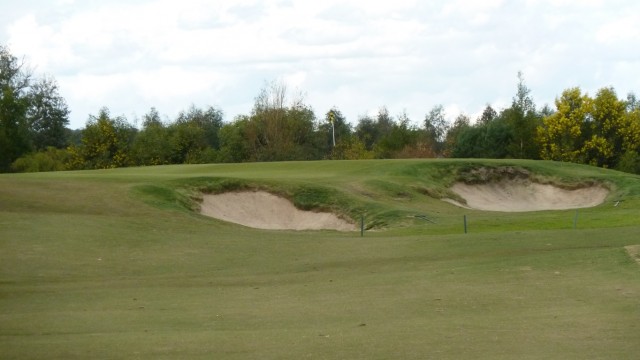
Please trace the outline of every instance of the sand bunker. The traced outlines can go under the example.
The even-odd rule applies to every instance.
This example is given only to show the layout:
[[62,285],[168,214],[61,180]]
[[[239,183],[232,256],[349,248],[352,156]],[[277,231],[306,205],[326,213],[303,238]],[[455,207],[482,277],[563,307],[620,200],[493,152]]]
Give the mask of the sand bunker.
[[467,201],[465,206],[454,201],[448,201],[460,206],[464,206],[474,209],[492,211],[517,212],[572,209],[577,208],[592,207],[603,203],[609,192],[606,188],[597,185],[588,187],[570,190],[547,184],[541,184],[522,179],[506,179],[498,181],[478,184],[457,183],[450,189]]
[[201,214],[222,220],[260,229],[295,230],[314,230],[329,229],[343,231],[351,231],[356,230],[355,226],[331,213],[306,211],[298,210],[290,201],[266,192],[257,192],[231,192],[213,195],[205,193],[201,206]]

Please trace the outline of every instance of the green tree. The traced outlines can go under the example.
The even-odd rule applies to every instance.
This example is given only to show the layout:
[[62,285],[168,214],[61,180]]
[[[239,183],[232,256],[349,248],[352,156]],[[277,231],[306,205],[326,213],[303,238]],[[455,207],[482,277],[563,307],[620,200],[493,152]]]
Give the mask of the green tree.
[[402,125],[398,124],[390,114],[387,108],[383,106],[379,110],[375,120],[375,124],[377,137],[373,146],[373,150],[377,158],[390,158],[394,157],[394,153],[400,151],[405,146],[403,136],[407,129],[405,123],[404,130]]
[[[355,130],[355,134],[358,139],[365,147],[366,151],[373,151],[376,158],[386,158],[391,157],[393,152],[399,150],[397,147],[403,145],[397,142],[398,138],[398,132],[403,130],[397,127],[398,125],[388,111],[386,107],[382,106],[379,110],[375,118],[365,116],[360,118]],[[392,137],[396,138],[395,142]]]
[[181,112],[174,123],[169,126],[170,142],[172,151],[171,160],[172,163],[207,163],[217,161],[218,151],[220,147],[219,131],[223,124],[221,110],[211,107],[203,110],[191,105],[189,110],[185,112]]
[[219,161],[227,163],[237,163],[249,161],[251,160],[250,142],[246,133],[246,130],[251,120],[248,116],[238,116],[233,122],[223,125],[219,132],[220,142],[220,150]]
[[372,151],[375,144],[379,139],[381,135],[376,123],[374,119],[368,116],[363,116],[359,118],[358,123],[355,128],[355,135],[357,138],[364,146],[367,151]]
[[287,88],[284,84],[273,82],[262,89],[255,102],[253,110],[248,122],[245,124],[243,134],[247,142],[251,160],[258,161],[270,161],[299,160],[313,158],[309,153],[314,148],[315,138],[315,116],[311,108],[305,105],[301,96],[295,98],[289,104]]
[[482,124],[487,124],[494,120],[498,115],[498,114],[488,103],[479,119],[478,117],[477,123]]
[[31,144],[29,136],[29,130],[27,118],[27,112],[29,108],[29,102],[28,89],[30,82],[30,73],[24,69],[24,62],[20,62],[16,57],[12,55],[6,47],[0,45],[0,172],[9,171],[13,161],[31,150]]
[[433,157],[433,153],[430,152],[430,148],[426,146],[424,133],[414,125],[406,113],[405,111],[397,117],[397,121],[394,121],[390,130],[385,131],[375,148],[377,153],[377,157],[392,158],[416,158]]
[[635,94],[636,93],[630,92],[627,96],[626,104],[626,108],[628,112],[632,112],[636,110],[640,110],[640,100],[638,100]]
[[485,153],[484,139],[486,134],[486,129],[487,125],[477,124],[475,126],[463,127],[459,128],[457,133],[456,140],[452,147],[450,156],[454,158],[478,158],[487,157]]
[[151,108],[148,114],[143,115],[142,129],[137,133],[133,142],[131,152],[132,162],[137,165],[157,165],[170,164],[172,161],[172,151],[170,139],[170,134],[169,130],[162,121],[158,112],[155,108]]
[[448,130],[445,139],[445,155],[448,157],[454,156],[455,150],[458,146],[459,142],[462,141],[461,136],[464,132],[471,128],[470,121],[469,117],[461,113],[455,120],[452,126]]
[[629,173],[640,174],[640,154],[636,151],[628,151],[621,155],[619,162],[616,165],[616,169],[620,171],[628,172]]
[[350,137],[352,133],[352,128],[340,110],[333,106],[325,115],[325,121],[320,123],[318,127],[319,146],[321,147],[321,152],[325,155],[329,155],[333,151],[334,145],[333,140],[336,139],[336,146],[343,139]]
[[204,163],[204,154],[208,146],[204,129],[194,123],[188,122],[176,122],[169,127],[170,137],[171,159],[171,163],[177,164],[188,163]]
[[510,107],[501,112],[500,117],[505,121],[509,128],[510,138],[507,147],[507,156],[513,158],[519,158],[538,159],[540,155],[540,150],[539,143],[535,140],[537,129],[541,124],[541,119],[536,112],[535,105],[530,95],[530,90],[524,82],[522,72],[518,72],[518,80],[517,91]]
[[188,110],[180,113],[176,121],[177,124],[188,123],[203,130],[204,140],[209,147],[216,150],[220,148],[218,132],[223,125],[223,114],[222,110],[212,107],[211,106],[203,110],[192,105]]
[[478,120],[473,126],[460,126],[457,130],[456,140],[450,155],[456,158],[504,158],[508,156],[508,146],[512,139],[511,130],[505,119],[500,116],[497,116],[489,120],[482,121]]
[[69,111],[65,100],[58,94],[58,86],[54,78],[49,77],[45,77],[31,85],[29,94],[30,104],[27,114],[28,121],[34,148],[37,150],[43,150],[48,147],[63,148],[68,145],[66,127],[69,123],[68,115]]
[[438,156],[442,155],[445,149],[446,134],[449,128],[449,124],[446,120],[446,114],[442,105],[435,105],[425,117],[424,123],[424,127],[426,134],[426,138],[431,146],[433,152]]
[[250,123],[247,134],[251,135],[253,144],[253,158],[257,161],[267,161],[282,160],[280,155],[287,151],[292,146],[291,140],[285,136],[286,129],[287,87],[282,83],[273,82],[262,88],[258,96],[256,97]]
[[292,143],[291,151],[289,155],[282,158],[286,160],[315,160],[321,158],[321,147],[319,142],[319,138],[315,136],[315,115],[312,109],[304,104],[299,102],[287,109],[286,116],[286,131],[284,136],[288,137]]
[[511,140],[511,132],[507,123],[490,105],[487,104],[481,115],[472,126],[470,120],[463,116],[457,118],[453,126],[447,133],[447,154],[452,157],[457,158],[503,158],[507,156],[507,147]]
[[512,143],[512,129],[506,120],[502,117],[498,117],[484,127],[484,134],[482,148],[483,158],[494,158],[499,159],[509,157],[508,145]]
[[66,138],[69,145],[79,145],[81,144],[82,136],[82,129],[75,129],[65,128],[65,138]]

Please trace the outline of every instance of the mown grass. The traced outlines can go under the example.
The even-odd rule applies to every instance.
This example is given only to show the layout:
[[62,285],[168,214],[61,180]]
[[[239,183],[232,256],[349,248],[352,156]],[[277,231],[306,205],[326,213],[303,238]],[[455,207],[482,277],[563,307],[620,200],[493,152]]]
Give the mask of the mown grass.
[[[365,359],[502,359],[635,358],[640,350],[640,267],[624,248],[638,243],[640,182],[636,176],[576,165],[523,161],[404,161],[320,162],[152,167],[101,171],[0,175],[0,358],[238,359],[329,359],[342,358]],[[573,228],[576,210],[510,214],[464,210],[436,199],[457,177],[457,168],[479,166],[519,166],[543,176],[568,182],[590,180],[609,183],[614,191],[605,205],[578,211],[577,229]],[[206,218],[191,211],[194,194],[201,190],[214,192],[247,187],[274,190],[309,208],[336,208],[353,217],[362,212],[375,229],[361,238],[359,233],[274,231],[255,230]],[[463,234],[462,215],[468,215],[469,234]],[[432,221],[416,218],[420,213]]]

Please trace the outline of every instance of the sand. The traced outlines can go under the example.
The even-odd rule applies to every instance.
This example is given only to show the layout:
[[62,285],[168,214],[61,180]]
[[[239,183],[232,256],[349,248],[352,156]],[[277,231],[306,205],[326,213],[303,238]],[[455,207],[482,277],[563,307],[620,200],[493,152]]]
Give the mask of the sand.
[[344,231],[355,231],[357,227],[332,213],[305,211],[298,209],[288,200],[263,191],[245,191],[243,192],[231,192],[219,194],[204,194],[201,206],[201,214],[225,221],[235,223],[254,228],[276,230],[321,230],[326,229]]
[[[476,184],[457,183],[450,189],[464,199],[465,205],[450,199],[443,199],[458,206],[474,209],[489,211],[518,212],[571,209],[597,206],[606,200],[609,190],[602,186],[593,186],[576,189],[566,189],[549,184],[541,184],[525,179],[504,179],[499,181]],[[342,231],[356,231],[357,226],[331,213],[306,211],[298,209],[287,199],[262,191],[245,191],[216,194],[204,194],[201,206],[201,214],[225,221],[260,229],[283,230],[321,230],[326,229]]]
[[455,183],[451,190],[467,201],[465,206],[449,199],[448,201],[457,205],[480,210],[510,212],[518,212],[571,209],[597,206],[604,202],[609,193],[608,189],[601,186],[593,186],[570,190],[547,184],[541,184],[522,179],[505,179],[500,181],[477,184]]

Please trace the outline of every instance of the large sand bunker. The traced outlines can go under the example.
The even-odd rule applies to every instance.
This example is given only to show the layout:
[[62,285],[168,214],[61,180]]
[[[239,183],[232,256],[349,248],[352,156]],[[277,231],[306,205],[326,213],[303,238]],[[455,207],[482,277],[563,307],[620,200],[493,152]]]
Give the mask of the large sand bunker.
[[505,179],[501,180],[478,184],[468,184],[460,182],[453,185],[451,190],[467,201],[465,205],[450,201],[458,205],[480,210],[511,212],[516,212],[569,209],[591,207],[598,205],[604,202],[609,192],[605,187],[597,185],[574,189],[565,189],[554,185],[537,183],[526,179]]
[[295,230],[314,230],[329,229],[343,231],[351,231],[356,230],[355,226],[331,213],[306,211],[298,209],[288,200],[263,191],[246,191],[242,192],[231,192],[219,194],[204,194],[201,206],[201,214],[222,220],[260,229]]

